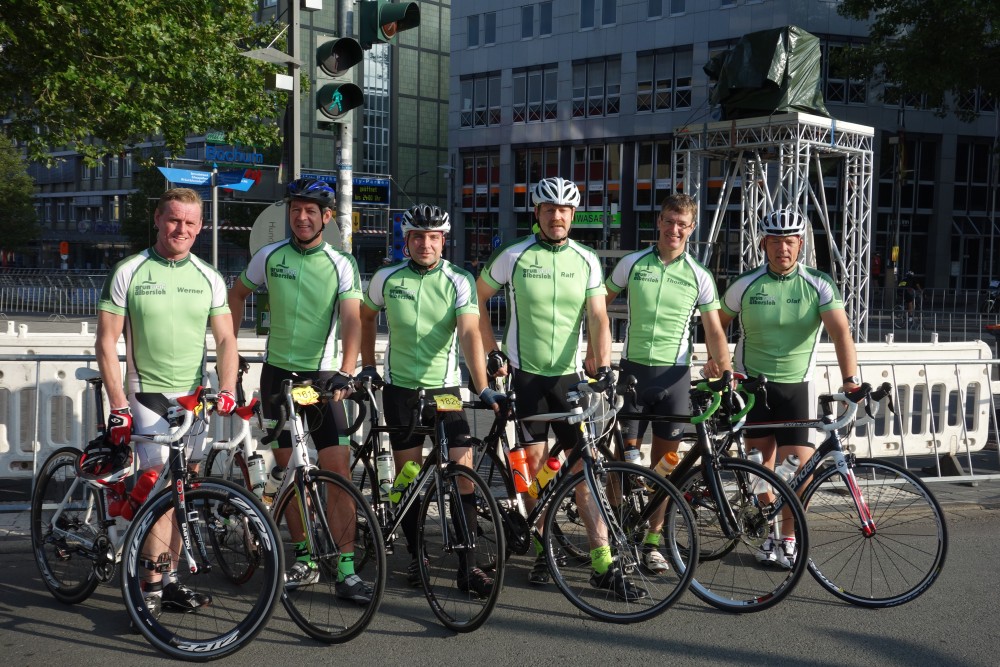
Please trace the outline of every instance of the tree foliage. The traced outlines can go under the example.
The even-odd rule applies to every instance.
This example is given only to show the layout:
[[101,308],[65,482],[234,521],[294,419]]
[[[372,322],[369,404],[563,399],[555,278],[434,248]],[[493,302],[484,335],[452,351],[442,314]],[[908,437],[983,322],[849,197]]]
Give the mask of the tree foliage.
[[928,105],[942,115],[951,112],[968,121],[976,115],[975,110],[955,102],[977,88],[1000,101],[1000,3],[995,0],[843,0],[837,11],[846,17],[870,22],[870,42],[859,49],[845,49],[851,71],[876,81],[897,85],[906,93],[921,93],[927,95]]
[[183,154],[186,136],[217,130],[224,131],[228,140],[261,147],[278,141],[278,121],[286,95],[265,91],[265,75],[281,68],[242,56],[241,52],[268,45],[280,31],[280,25],[255,22],[256,0],[4,0],[0,15],[0,117],[8,116],[7,134],[27,145],[29,159],[44,161],[50,149],[69,145],[92,161],[102,155],[117,153],[152,136],[162,136],[169,151]]
[[33,182],[26,169],[26,165],[19,151],[14,148],[9,139],[0,134],[0,248],[8,251],[22,248],[39,236],[40,232],[32,202]]
[[137,189],[128,196],[121,226],[121,233],[128,240],[130,252],[138,252],[154,244],[155,238],[153,216],[159,197],[166,191],[165,179],[156,166],[165,163],[162,153],[156,153],[133,173],[133,186]]

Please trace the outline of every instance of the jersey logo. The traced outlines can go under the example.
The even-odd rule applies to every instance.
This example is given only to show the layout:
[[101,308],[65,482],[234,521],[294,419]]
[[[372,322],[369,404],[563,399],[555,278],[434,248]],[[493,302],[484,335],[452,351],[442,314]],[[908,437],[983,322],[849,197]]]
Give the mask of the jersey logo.
[[398,285],[391,288],[388,295],[390,299],[415,301],[416,297],[414,292],[402,285]]
[[777,304],[776,300],[771,296],[767,294],[763,286],[761,286],[758,292],[750,296],[749,305],[768,305],[772,306]]
[[282,259],[277,265],[270,267],[270,277],[293,280],[297,280],[297,270],[284,264]]
[[147,272],[147,278],[135,287],[133,291],[134,295],[137,296],[166,295],[166,286],[153,280],[151,272]]
[[553,279],[553,273],[549,270],[542,266],[537,264],[530,264],[529,266],[522,269],[522,278],[529,279]]
[[633,281],[639,282],[660,283],[656,273],[649,269],[639,269],[633,276]]

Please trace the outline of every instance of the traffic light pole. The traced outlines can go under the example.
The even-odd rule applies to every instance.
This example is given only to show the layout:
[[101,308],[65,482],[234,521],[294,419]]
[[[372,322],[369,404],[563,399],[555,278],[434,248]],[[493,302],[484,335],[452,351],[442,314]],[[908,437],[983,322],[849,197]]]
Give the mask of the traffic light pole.
[[[353,140],[352,125],[347,117],[347,122],[336,123],[337,130],[336,135],[339,146],[337,150],[336,222],[340,231],[343,252],[352,253],[353,231],[352,217],[353,199]],[[348,17],[352,4],[351,0],[338,0],[338,36],[348,38]]]
[[300,19],[301,15],[300,0],[288,0],[289,31],[288,38],[289,55],[294,62],[288,65],[288,72],[292,79],[292,89],[286,109],[285,139],[287,150],[286,157],[289,162],[289,182],[298,178],[301,172],[301,90],[299,61],[300,63]]

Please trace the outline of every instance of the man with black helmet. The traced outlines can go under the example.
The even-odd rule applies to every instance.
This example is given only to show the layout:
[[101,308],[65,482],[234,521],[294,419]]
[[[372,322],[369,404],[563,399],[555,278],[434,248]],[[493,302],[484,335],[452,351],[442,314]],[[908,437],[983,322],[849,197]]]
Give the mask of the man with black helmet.
[[[349,477],[350,440],[346,433],[348,422],[342,399],[349,395],[360,344],[360,277],[354,258],[325,242],[321,235],[333,216],[335,192],[323,181],[304,178],[289,183],[286,194],[291,237],[268,245],[258,250],[229,292],[229,303],[238,332],[246,299],[258,287],[267,286],[271,321],[260,385],[262,396],[270,396],[281,391],[282,380],[295,376],[296,380],[308,379],[334,392],[334,401],[323,403],[323,413],[311,435],[317,449],[319,467]],[[339,543],[342,548],[335,587],[337,596],[363,604],[371,602],[372,590],[354,571],[353,539],[347,538]],[[310,557],[305,541],[295,544],[297,559],[286,574],[286,588],[317,584],[322,573]],[[331,526],[349,537],[354,534],[355,509],[347,497],[332,504]],[[277,464],[287,466],[291,452],[291,437],[287,430],[271,436],[277,438],[273,451]],[[264,416],[273,425],[279,408],[264,400]],[[289,525],[298,525],[297,517],[288,517]]]
[[[502,352],[497,344],[488,312],[479,316],[484,346],[489,354],[488,368],[493,375],[506,375],[511,370],[519,417],[570,410],[566,393],[584,379],[581,360],[582,316],[586,315],[588,338],[598,381],[614,382],[610,366],[611,340],[601,262],[593,250],[568,238],[570,230],[581,196],[574,182],[556,176],[538,181],[532,193],[538,232],[512,241],[498,248],[486,263],[477,281],[479,301],[484,303],[502,288],[506,289],[508,322],[504,332]],[[610,590],[620,599],[632,601],[648,596],[648,592],[635,585],[614,559],[603,522],[598,521],[591,497],[581,486],[576,499],[591,542],[592,587]],[[549,454],[546,422],[521,422],[518,426],[532,475],[536,475]],[[551,576],[540,544],[535,540],[536,560],[528,580],[533,585],[545,585]],[[561,442],[575,444],[580,435],[578,426],[553,422],[552,430]],[[532,498],[525,498],[526,505],[533,506]]]
[[[484,403],[497,409],[499,394],[487,387],[484,353],[478,326],[479,309],[473,275],[442,258],[446,237],[451,229],[449,215],[438,207],[424,204],[414,206],[404,213],[402,229],[408,259],[379,269],[372,277],[361,312],[362,332],[361,354],[363,369],[359,377],[371,377],[375,386],[383,386],[383,412],[387,426],[409,426],[412,401],[420,388],[430,395],[449,394],[460,398],[461,376],[458,362],[460,346],[473,381]],[[472,466],[471,432],[464,410],[443,413],[442,418],[453,460],[463,465]],[[460,590],[482,596],[490,595],[495,579],[476,565],[474,548],[459,554],[460,570],[456,575]],[[392,433],[390,437],[396,471],[410,461],[421,463],[424,436],[418,435],[405,440],[402,433]],[[417,514],[415,506],[403,519],[402,525],[411,559],[407,573],[410,585],[421,584],[417,556]],[[383,365],[384,381],[375,368],[376,316],[385,309],[389,337]],[[460,484],[462,506],[469,525],[475,525],[477,518],[474,489],[462,480]]]

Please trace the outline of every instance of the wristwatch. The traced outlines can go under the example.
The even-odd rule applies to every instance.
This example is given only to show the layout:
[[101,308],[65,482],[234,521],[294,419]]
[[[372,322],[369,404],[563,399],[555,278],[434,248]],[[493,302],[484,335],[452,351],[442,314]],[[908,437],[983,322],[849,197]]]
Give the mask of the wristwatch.
[[842,378],[843,383],[846,384],[850,383],[854,384],[859,385],[861,384],[861,380],[856,374],[851,376],[846,376]]

